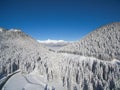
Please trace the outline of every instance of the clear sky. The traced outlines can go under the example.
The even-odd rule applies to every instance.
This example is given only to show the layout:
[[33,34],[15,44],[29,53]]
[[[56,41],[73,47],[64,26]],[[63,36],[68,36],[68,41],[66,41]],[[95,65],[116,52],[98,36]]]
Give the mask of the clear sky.
[[113,22],[117,22],[120,21],[120,0],[0,0],[0,27],[9,28],[7,29],[13,28],[17,28],[21,29],[26,33],[30,35],[36,39],[45,40],[49,38],[49,39],[53,39],[60,40],[58,39],[69,40],[78,40],[85,35],[98,27],[105,24]]

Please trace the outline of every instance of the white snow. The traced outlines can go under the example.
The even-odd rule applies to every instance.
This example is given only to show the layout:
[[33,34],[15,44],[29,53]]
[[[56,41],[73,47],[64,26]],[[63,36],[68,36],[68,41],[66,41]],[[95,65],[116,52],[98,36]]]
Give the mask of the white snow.
[[23,77],[21,73],[18,73],[16,74],[9,79],[5,85],[4,85],[2,90],[22,90],[22,89],[24,86],[25,84],[26,86],[27,82],[24,77]]
[[[66,87],[63,87],[63,84],[61,79],[60,78],[56,78],[54,81],[48,82],[46,77],[45,75],[41,75],[39,71],[41,69],[37,67],[39,66],[37,64],[37,66],[30,74],[26,74],[18,73],[11,77],[4,86],[2,90],[45,90],[46,85],[47,87],[47,89],[52,90],[53,86],[55,89],[56,90],[67,90]],[[55,57],[51,57],[51,60],[54,60],[54,66],[52,67],[48,66],[49,70],[50,68],[59,72],[55,75],[61,75],[59,76],[65,75],[65,77],[72,78],[74,78],[74,75],[77,69],[77,65],[79,62],[79,64],[84,72],[85,69],[85,72],[83,76],[87,78],[88,78],[89,74],[92,78],[92,74],[94,74],[90,71],[88,71],[88,67],[84,66],[86,65],[85,63],[89,63],[89,68],[92,68],[95,61],[96,61],[98,66],[98,70],[101,70],[99,66],[100,62],[104,63],[104,65],[110,64],[108,65],[110,65],[114,64],[118,62],[120,63],[120,61],[119,60],[115,60],[115,59],[112,61],[102,61],[96,58],[92,57],[81,56],[72,54],[58,53],[56,57],[55,59]],[[66,69],[71,71],[71,74],[67,74],[68,72],[69,71],[64,71],[64,69]],[[57,63],[58,60],[62,60],[61,61],[61,62],[59,61],[59,66]],[[74,84],[70,86],[73,87],[75,83],[76,82],[72,81]],[[75,64],[75,66],[71,66],[74,64]],[[62,72],[61,74],[58,73]],[[70,75],[73,74],[72,76]],[[82,83],[81,81],[80,83]],[[84,62],[84,65],[83,64]],[[63,69],[60,69],[61,68]],[[102,74],[102,71],[101,72]]]
[[0,32],[4,31],[2,30],[4,29],[0,28]]
[[8,31],[20,32],[22,30],[16,29],[11,29]]
[[50,43],[54,43],[54,44],[67,42],[68,41],[60,40],[53,40],[50,39],[46,40],[37,40],[38,42],[43,43],[49,44]]
[[56,50],[55,51],[62,47],[63,47],[73,42],[74,41],[70,41],[60,40],[53,40],[49,39],[47,40],[37,40],[38,42],[44,45],[50,49],[52,50]]
[[4,85],[2,90],[44,90],[44,87],[43,86],[39,84],[40,83],[36,81],[38,80],[34,80],[34,78],[27,76],[22,75],[24,74],[18,73],[16,74],[9,79],[5,85]]
[[44,90],[47,85],[47,90],[50,89],[48,90],[52,90],[53,86],[51,85],[56,85],[57,90],[63,90],[63,88],[61,84],[62,83],[56,82],[54,82],[48,83],[44,76],[40,76],[38,71],[36,70],[35,69],[32,73],[28,74],[26,74],[18,73],[11,77],[6,83],[3,87],[2,90]]

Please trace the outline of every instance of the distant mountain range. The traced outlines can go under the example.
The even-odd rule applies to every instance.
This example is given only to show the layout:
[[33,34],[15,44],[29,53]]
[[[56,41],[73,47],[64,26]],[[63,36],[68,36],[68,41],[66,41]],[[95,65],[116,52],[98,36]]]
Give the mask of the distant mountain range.
[[40,41],[42,40],[37,40],[38,42],[42,44],[51,49],[55,50],[55,51],[61,48],[62,47],[63,47],[71,43],[72,43],[72,41],[68,41],[60,40],[55,40],[47,39],[49,40]]

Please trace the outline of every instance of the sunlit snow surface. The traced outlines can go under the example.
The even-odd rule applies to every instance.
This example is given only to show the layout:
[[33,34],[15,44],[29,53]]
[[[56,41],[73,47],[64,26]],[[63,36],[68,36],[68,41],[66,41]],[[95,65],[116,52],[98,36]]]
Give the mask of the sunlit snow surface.
[[2,90],[44,90],[44,86],[41,84],[39,84],[41,83],[37,81],[39,80],[37,80],[31,76],[24,76],[23,74],[19,73],[16,74],[10,78],[4,86]]
[[[49,90],[47,89],[51,90],[55,87],[51,86],[48,86],[48,85],[44,77],[42,76],[37,75],[36,71],[34,71],[30,74],[25,75],[21,73],[18,73],[11,77],[3,87],[2,90],[45,90],[46,87],[46,90]],[[54,85],[52,84],[56,85],[54,84],[58,85],[56,86],[57,90],[61,90],[64,89],[60,86],[59,88],[59,83],[53,82],[50,84],[49,82],[49,85]]]

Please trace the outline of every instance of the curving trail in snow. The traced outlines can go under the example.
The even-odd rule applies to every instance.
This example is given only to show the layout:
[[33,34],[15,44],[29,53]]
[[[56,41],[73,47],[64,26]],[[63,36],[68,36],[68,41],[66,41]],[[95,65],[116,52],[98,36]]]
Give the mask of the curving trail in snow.
[[32,82],[29,80],[31,78],[29,76],[29,79],[28,78],[20,73],[16,73],[18,74],[13,75],[6,83],[3,87],[3,89],[1,90],[44,90],[44,86],[43,86],[36,81],[35,83],[35,80],[31,77],[33,80],[33,82]]

